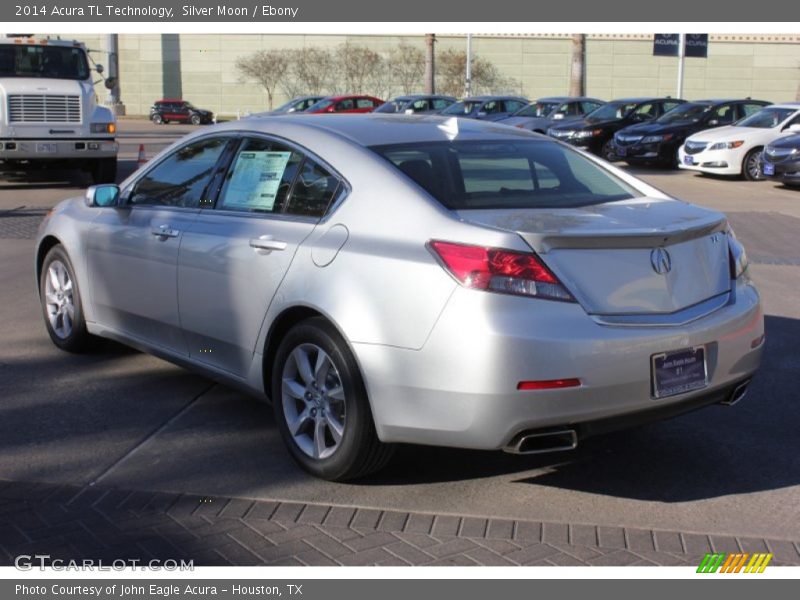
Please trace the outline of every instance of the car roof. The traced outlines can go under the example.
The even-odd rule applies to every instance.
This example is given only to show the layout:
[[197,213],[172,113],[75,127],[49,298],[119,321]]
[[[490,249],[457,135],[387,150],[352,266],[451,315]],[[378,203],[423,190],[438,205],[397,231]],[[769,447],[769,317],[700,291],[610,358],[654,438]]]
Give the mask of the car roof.
[[600,102],[605,103],[605,101],[596,98],[583,96],[553,96],[549,97],[545,97],[539,98],[531,103],[542,102],[562,102],[583,101],[587,101]]
[[418,94],[405,94],[396,96],[391,99],[396,100],[401,100],[405,99],[409,100],[412,99],[429,98],[456,99],[452,96],[445,95],[439,94],[428,94],[420,93]]
[[796,109],[794,110],[800,109],[800,102],[784,102],[782,103],[776,103],[771,105],[770,108],[785,108]]
[[667,96],[646,96],[642,97],[638,97],[618,98],[610,100],[609,103],[638,103],[650,101],[661,100],[677,100],[683,102],[684,100]]
[[462,102],[484,102],[494,100],[502,100],[507,99],[520,100],[528,103],[528,100],[520,96],[510,95],[484,95],[482,96],[472,96],[459,100]]
[[[313,117],[288,115],[281,117],[278,124],[274,119],[264,119],[254,116],[247,119],[246,124],[254,132],[273,133],[276,126],[280,126],[283,134],[290,138],[294,135],[322,134],[344,138],[360,146],[388,145],[405,143],[445,141],[456,139],[481,139],[485,140],[519,138],[548,140],[548,138],[520,129],[480,120],[433,115],[429,116],[373,113],[350,115],[317,115]],[[230,127],[235,129],[238,122],[241,126],[246,121],[232,121]]]
[[346,99],[363,98],[377,99],[379,98],[366,94],[346,94],[342,95],[333,95],[320,98],[333,101],[338,101]]

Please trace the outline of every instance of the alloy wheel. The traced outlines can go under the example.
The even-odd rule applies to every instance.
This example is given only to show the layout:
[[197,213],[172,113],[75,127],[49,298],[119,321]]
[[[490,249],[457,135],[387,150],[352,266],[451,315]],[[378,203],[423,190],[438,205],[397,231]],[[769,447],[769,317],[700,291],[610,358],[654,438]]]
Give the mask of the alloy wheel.
[[315,459],[324,459],[330,457],[338,448],[342,440],[346,424],[344,388],[338,371],[330,356],[319,346],[309,343],[305,343],[298,346],[289,354],[283,367],[281,383],[281,396],[284,418],[290,434],[299,449],[306,455]]
[[66,266],[60,260],[54,260],[49,264],[45,285],[45,299],[46,311],[51,328],[55,335],[62,340],[67,338],[72,334],[75,317],[75,310],[73,294],[73,284]]
[[763,177],[760,166],[761,152],[753,152],[748,155],[745,167],[748,175],[750,179],[755,180],[761,179]]

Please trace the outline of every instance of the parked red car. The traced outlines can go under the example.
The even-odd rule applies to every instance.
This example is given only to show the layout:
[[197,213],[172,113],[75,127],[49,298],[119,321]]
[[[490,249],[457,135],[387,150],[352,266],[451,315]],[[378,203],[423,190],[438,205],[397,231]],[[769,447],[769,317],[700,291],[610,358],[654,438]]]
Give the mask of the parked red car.
[[307,114],[318,113],[366,113],[371,112],[384,103],[385,101],[378,98],[366,95],[342,95],[340,96],[330,96],[325,98],[308,108],[305,112]]
[[189,102],[181,99],[162,99],[155,102],[150,109],[150,118],[153,123],[158,124],[165,124],[171,121],[186,123],[190,123],[194,125],[208,124],[213,122],[213,112],[195,107]]

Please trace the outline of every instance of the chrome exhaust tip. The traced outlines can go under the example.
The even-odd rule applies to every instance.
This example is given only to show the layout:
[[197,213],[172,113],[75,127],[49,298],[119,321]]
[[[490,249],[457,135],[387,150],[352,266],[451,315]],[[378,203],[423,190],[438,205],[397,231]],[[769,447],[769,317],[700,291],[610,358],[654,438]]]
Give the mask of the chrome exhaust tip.
[[574,450],[578,444],[578,437],[575,430],[567,429],[557,431],[533,433],[523,433],[514,438],[510,444],[504,448],[505,452],[513,454],[534,454]]
[[725,399],[719,403],[727,406],[731,406],[737,403],[745,397],[747,393],[750,382],[749,380],[736,386],[731,394]]

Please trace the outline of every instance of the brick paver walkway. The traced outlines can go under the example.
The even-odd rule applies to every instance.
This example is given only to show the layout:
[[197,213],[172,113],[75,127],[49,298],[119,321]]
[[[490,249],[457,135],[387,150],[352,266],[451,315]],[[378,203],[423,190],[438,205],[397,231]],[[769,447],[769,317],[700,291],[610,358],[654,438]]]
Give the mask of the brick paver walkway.
[[62,486],[0,481],[0,564],[10,565],[18,554],[49,554],[53,559],[72,560],[158,559],[193,560],[196,566],[229,565],[697,565],[706,552],[774,552],[773,565],[800,564],[800,544],[796,542],[573,524],[560,524],[388,511],[360,508],[229,498],[207,498],[191,495],[129,491],[97,487]]

